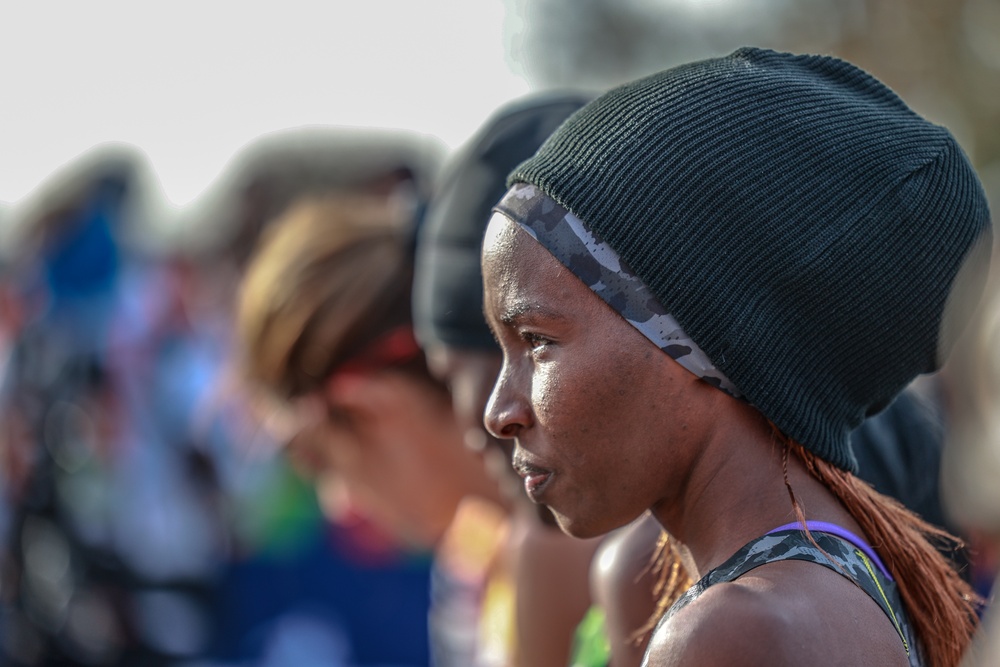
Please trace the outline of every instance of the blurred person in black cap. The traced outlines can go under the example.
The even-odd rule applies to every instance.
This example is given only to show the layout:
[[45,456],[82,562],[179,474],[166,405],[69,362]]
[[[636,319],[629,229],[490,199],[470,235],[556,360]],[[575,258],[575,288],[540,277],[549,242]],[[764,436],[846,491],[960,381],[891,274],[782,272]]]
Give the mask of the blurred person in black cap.
[[501,354],[482,316],[482,287],[479,252],[489,211],[503,193],[505,173],[530,155],[566,117],[591,98],[582,92],[550,92],[517,100],[497,110],[449,161],[428,206],[427,216],[418,239],[414,295],[414,322],[431,371],[449,386],[457,419],[461,422],[466,445],[480,454],[505,491],[511,507],[503,526],[506,536],[489,573],[494,589],[506,589],[506,593],[484,599],[485,619],[502,619],[502,623],[482,624],[478,631],[479,656],[477,664],[525,667],[568,664],[574,631],[591,602],[587,582],[591,559],[598,542],[571,539],[558,531],[548,510],[533,505],[524,494],[521,483],[510,467],[510,446],[486,434],[481,420],[489,390],[500,368]]

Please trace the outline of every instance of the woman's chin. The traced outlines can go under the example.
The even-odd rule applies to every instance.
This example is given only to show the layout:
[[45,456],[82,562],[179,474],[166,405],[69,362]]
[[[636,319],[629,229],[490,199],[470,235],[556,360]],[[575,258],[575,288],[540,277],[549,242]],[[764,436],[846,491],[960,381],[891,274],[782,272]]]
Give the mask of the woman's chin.
[[574,538],[585,539],[599,536],[609,531],[602,531],[595,529],[591,522],[585,521],[581,521],[579,517],[575,518],[560,512],[550,507],[549,509],[557,524],[560,530],[566,534]]

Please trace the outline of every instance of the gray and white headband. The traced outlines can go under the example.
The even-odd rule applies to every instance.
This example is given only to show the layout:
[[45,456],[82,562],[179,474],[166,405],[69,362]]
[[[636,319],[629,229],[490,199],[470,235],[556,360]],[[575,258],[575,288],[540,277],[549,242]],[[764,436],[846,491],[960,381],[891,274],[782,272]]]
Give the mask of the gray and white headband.
[[680,365],[703,380],[736,398],[743,398],[742,393],[712,362],[660,303],[647,286],[620,259],[617,252],[590,230],[583,221],[533,185],[518,183],[511,187],[494,209],[518,224],[605,302],[648,339]]

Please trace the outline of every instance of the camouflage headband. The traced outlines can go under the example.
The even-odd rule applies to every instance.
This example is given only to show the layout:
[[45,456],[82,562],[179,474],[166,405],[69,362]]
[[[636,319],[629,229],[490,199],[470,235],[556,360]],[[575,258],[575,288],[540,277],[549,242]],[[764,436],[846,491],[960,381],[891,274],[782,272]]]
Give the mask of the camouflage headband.
[[618,253],[592,232],[583,221],[533,185],[516,183],[508,191],[494,209],[518,224],[612,308],[665,353],[690,372],[733,397],[742,398],[742,394],[731,381],[717,369],[705,353],[685,333],[678,322],[668,313],[649,289],[619,258]]

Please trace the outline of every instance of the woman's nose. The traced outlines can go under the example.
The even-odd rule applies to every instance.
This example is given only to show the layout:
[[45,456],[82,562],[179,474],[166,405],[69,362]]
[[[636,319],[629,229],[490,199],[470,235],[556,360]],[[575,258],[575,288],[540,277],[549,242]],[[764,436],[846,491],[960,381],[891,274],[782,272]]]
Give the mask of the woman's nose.
[[521,388],[515,373],[510,370],[507,364],[504,364],[487,402],[484,417],[484,424],[489,432],[495,437],[501,439],[511,439],[517,437],[522,430],[531,425],[531,415],[529,403],[526,399],[528,392]]

